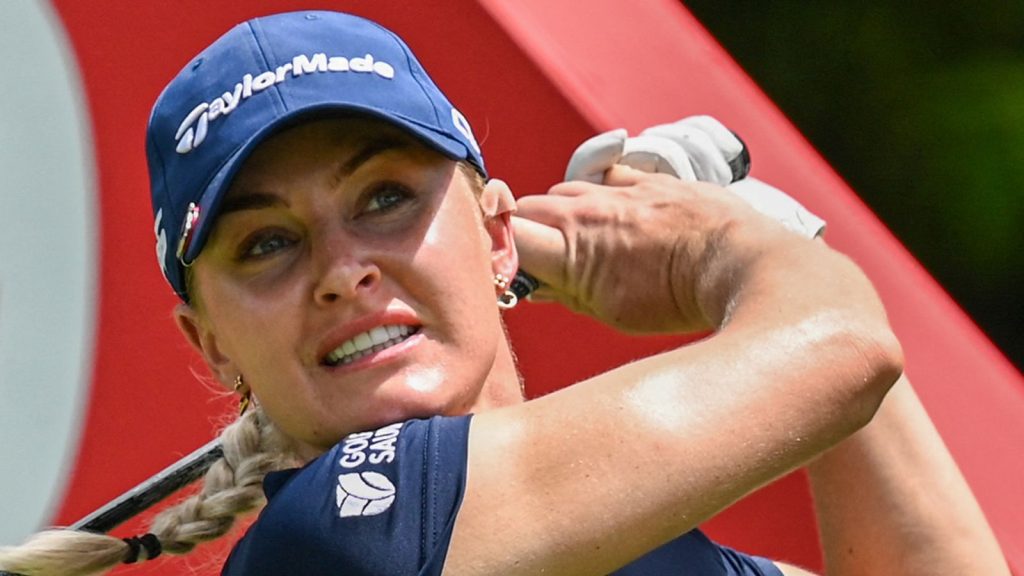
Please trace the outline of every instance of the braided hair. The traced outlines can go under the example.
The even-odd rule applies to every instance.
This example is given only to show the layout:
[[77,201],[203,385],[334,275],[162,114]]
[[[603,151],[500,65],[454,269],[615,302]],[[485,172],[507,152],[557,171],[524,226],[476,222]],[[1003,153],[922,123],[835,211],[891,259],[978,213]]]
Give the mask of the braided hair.
[[259,408],[245,413],[220,433],[223,455],[205,474],[200,492],[154,517],[148,533],[143,536],[123,539],[106,535],[72,530],[52,529],[37,533],[20,546],[0,548],[0,570],[27,576],[91,576],[104,573],[120,564],[152,559],[164,552],[181,555],[191,552],[197,544],[221,537],[230,530],[238,516],[255,511],[264,505],[265,500],[262,490],[262,480],[267,473],[284,468],[294,463],[284,437]]

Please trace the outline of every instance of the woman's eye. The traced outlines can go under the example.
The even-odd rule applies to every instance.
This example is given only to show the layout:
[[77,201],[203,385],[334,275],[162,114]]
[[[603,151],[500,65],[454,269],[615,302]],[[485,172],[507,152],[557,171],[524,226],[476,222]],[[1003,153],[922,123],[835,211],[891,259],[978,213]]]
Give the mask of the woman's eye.
[[405,201],[412,197],[412,193],[404,186],[394,183],[386,183],[373,190],[365,207],[365,212],[386,212],[397,207]]
[[240,257],[243,260],[262,258],[291,246],[294,242],[291,238],[281,233],[274,232],[257,235],[249,239],[241,246]]

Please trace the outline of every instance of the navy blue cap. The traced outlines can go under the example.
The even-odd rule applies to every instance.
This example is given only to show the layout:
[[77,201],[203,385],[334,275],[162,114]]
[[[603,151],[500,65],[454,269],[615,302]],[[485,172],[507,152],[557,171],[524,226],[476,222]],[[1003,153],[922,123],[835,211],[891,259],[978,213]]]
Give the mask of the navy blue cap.
[[198,256],[209,234],[221,200],[244,160],[266,137],[304,118],[341,112],[358,112],[384,120],[404,129],[449,158],[468,161],[486,176],[482,155],[467,120],[438,89],[401,38],[374,22],[343,13],[308,11],[257,18],[236,26],[192,60],[167,86],[155,104],[147,130],[147,149],[158,256],[164,274],[178,296],[188,302],[184,270]]

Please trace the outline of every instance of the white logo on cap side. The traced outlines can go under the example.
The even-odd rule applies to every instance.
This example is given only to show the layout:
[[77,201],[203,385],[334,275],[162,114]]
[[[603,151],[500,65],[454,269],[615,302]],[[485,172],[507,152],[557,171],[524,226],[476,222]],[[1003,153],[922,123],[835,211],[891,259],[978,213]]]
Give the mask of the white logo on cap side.
[[175,134],[176,150],[179,154],[187,154],[199,146],[207,137],[210,123],[223,116],[227,116],[243,102],[253,95],[282,82],[308,74],[346,72],[372,74],[391,81],[395,76],[395,69],[389,63],[375,59],[372,53],[359,57],[328,56],[324,53],[316,53],[311,57],[304,54],[295,55],[291,61],[271,70],[265,71],[254,76],[247,73],[232,89],[223,93],[209,102],[203,102],[194,107],[180,124]]
[[453,107],[452,109],[451,115],[453,124],[458,131],[465,136],[472,146],[475,151],[479,154],[480,152],[480,148],[475,138],[469,123],[463,114]]
[[370,516],[381,514],[390,508],[395,499],[396,490],[394,485],[387,477],[380,473],[371,471],[342,474],[338,476],[338,485],[336,489],[336,500],[339,511],[339,516],[343,518],[347,517]]

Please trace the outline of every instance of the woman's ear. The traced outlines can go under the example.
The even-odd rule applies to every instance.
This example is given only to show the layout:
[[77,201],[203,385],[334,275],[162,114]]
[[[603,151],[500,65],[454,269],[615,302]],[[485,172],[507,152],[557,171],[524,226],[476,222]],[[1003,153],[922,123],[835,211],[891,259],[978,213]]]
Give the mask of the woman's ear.
[[511,215],[516,211],[516,203],[513,193],[505,182],[497,179],[490,179],[481,193],[479,201],[483,212],[485,229],[491,241],[492,268],[495,274],[500,274],[509,278],[513,277],[518,268],[518,257],[514,241],[511,220]]
[[201,355],[213,375],[225,386],[230,388],[238,371],[231,360],[224,354],[219,345],[217,337],[211,328],[207,326],[194,308],[188,304],[180,303],[175,307],[174,316],[177,326],[191,346]]

